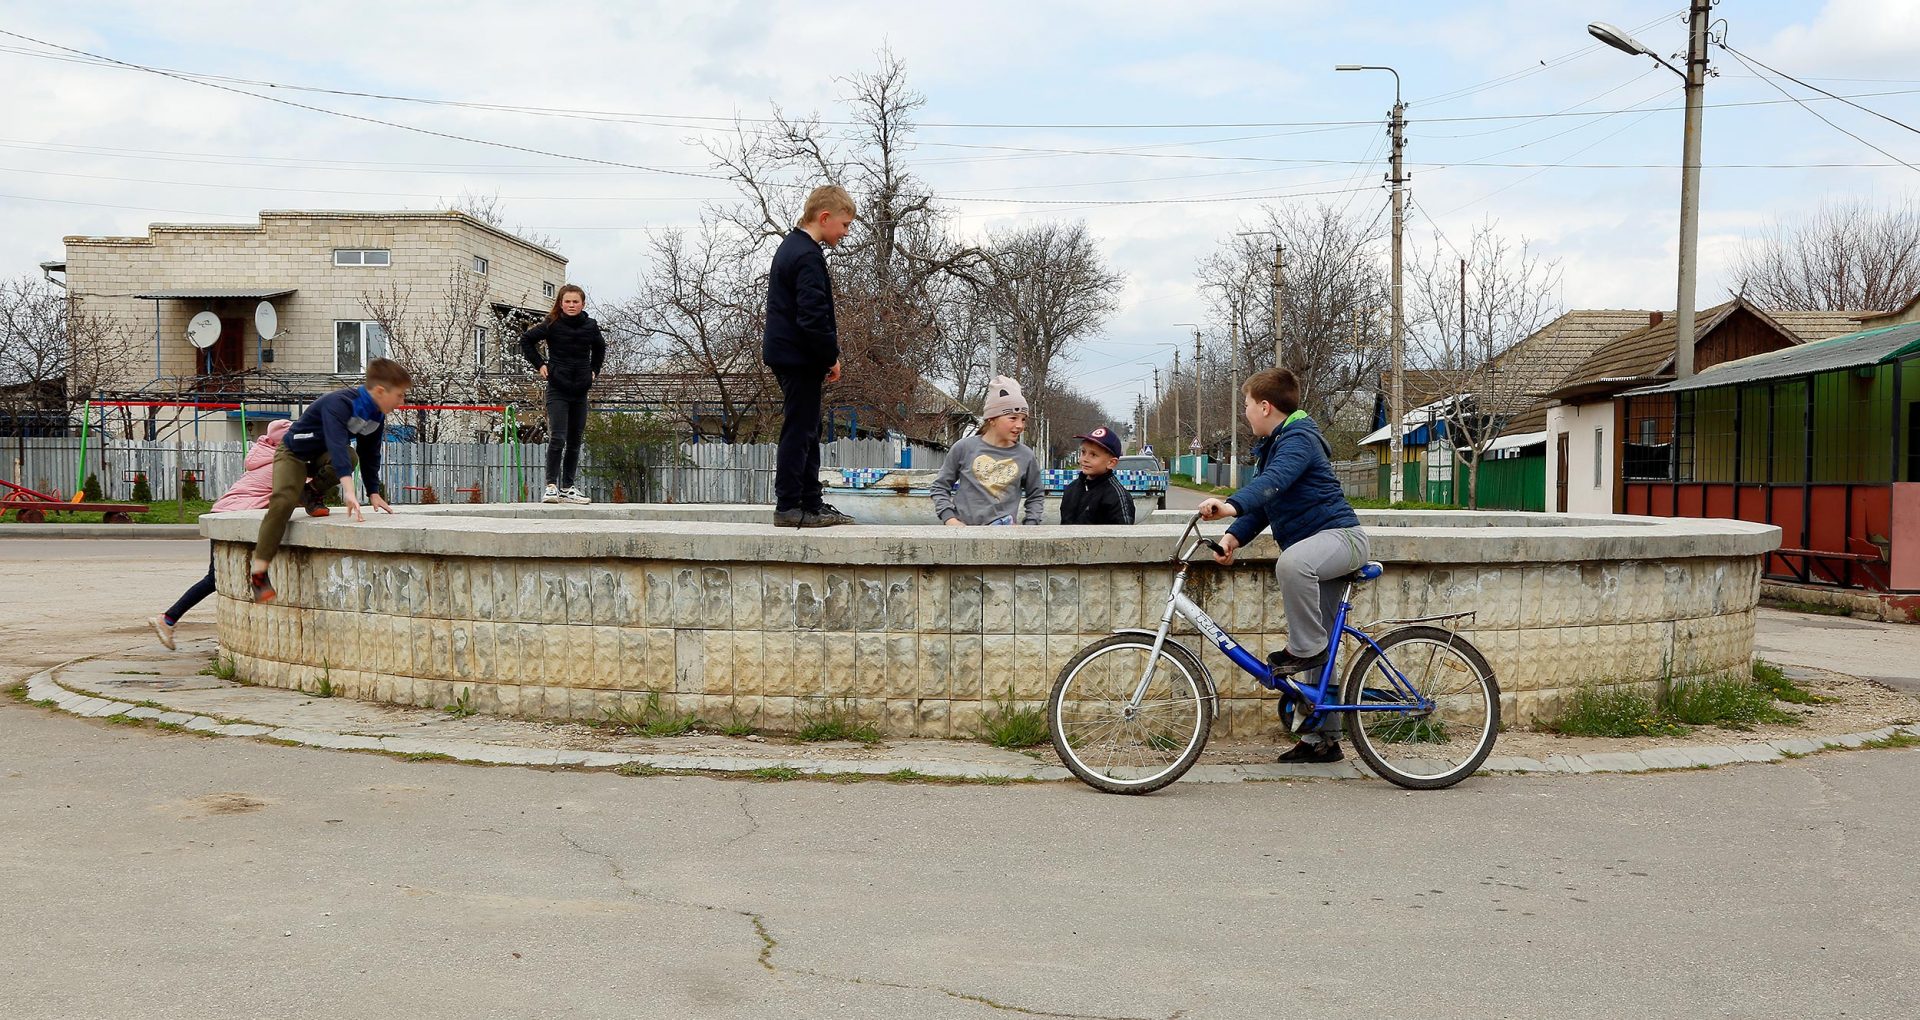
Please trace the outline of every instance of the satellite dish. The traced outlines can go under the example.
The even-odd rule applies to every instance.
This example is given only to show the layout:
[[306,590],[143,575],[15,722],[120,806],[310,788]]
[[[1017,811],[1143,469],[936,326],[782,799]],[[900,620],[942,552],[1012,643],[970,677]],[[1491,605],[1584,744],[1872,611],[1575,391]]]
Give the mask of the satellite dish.
[[271,302],[263,300],[255,307],[254,320],[260,340],[266,341],[274,339],[278,332],[277,312]]
[[213,346],[218,340],[221,333],[221,323],[218,317],[210,311],[201,311],[192,317],[187,328],[187,337],[194,347],[203,349]]

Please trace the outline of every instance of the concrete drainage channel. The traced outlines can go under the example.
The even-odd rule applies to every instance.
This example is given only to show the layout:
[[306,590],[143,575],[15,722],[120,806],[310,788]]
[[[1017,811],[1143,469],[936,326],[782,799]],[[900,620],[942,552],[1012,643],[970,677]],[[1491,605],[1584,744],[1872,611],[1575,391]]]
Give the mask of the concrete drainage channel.
[[[225,713],[206,714],[125,700],[127,692],[111,692],[63,678],[63,674],[106,656],[77,657],[29,677],[25,699],[79,717],[105,719],[114,717],[214,736],[246,738],[321,749],[378,753],[410,759],[480,764],[612,770],[631,775],[701,775],[744,778],[961,782],[995,785],[1069,780],[1066,769],[1040,762],[970,761],[914,756],[913,741],[892,742],[895,753],[884,759],[800,758],[742,754],[636,753],[541,747],[468,738],[339,732],[315,726],[264,724]],[[1686,745],[1630,751],[1547,756],[1544,760],[1495,754],[1481,771],[1484,775],[1637,773],[1784,761],[1831,750],[1903,746],[1920,739],[1920,723],[1832,736],[1797,737],[1745,743]],[[1223,783],[1373,778],[1350,761],[1329,765],[1199,765],[1182,782]],[[284,708],[314,700],[298,693],[256,688],[234,688],[284,701]],[[443,714],[423,709],[395,709],[438,721]]]

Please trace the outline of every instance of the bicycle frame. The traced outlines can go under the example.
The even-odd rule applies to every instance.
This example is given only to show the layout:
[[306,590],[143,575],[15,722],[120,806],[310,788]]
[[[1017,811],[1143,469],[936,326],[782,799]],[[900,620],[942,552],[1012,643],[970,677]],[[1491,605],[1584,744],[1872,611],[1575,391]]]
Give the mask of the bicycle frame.
[[1350,635],[1371,650],[1391,683],[1413,701],[1384,704],[1344,704],[1327,702],[1339,655],[1329,654],[1316,683],[1307,686],[1286,677],[1274,675],[1265,662],[1241,645],[1183,592],[1191,564],[1190,557],[1207,540],[1198,534],[1196,519],[1192,544],[1183,541],[1166,608],[1154,633],[1153,645],[1139,683],[1124,712],[1129,718],[1136,712],[1144,697],[1176,614],[1190,623],[1236,665],[1270,690],[1290,690],[1312,706],[1306,723],[1327,712],[1390,712],[1413,713],[1431,711],[1434,703],[1412,686],[1371,637],[1347,623],[1351,608],[1352,584],[1348,585],[1342,596],[1332,628],[1331,652],[1336,652],[1344,639]]

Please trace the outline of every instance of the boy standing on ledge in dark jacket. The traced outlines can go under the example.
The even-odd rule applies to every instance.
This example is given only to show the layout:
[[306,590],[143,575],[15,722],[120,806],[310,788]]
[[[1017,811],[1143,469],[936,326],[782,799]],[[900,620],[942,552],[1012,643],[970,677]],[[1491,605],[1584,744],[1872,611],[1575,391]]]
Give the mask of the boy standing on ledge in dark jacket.
[[[1335,635],[1328,633],[1346,583],[1344,578],[1368,562],[1369,542],[1331,467],[1330,447],[1311,418],[1299,409],[1299,382],[1289,369],[1268,369],[1256,373],[1243,385],[1245,418],[1256,435],[1264,437],[1256,448],[1257,475],[1225,501],[1210,497],[1198,506],[1203,520],[1238,517],[1221,542],[1224,552],[1214,557],[1222,565],[1232,565],[1235,551],[1270,525],[1282,552],[1276,567],[1288,628],[1287,649],[1269,656],[1268,663],[1276,676],[1316,670],[1325,664]],[[1279,757],[1282,762],[1333,762],[1343,757],[1338,741],[1340,720],[1334,715],[1321,731],[1304,734],[1299,745]]]
[[250,584],[255,601],[270,602],[278,595],[267,574],[294,508],[307,499],[319,504],[337,483],[348,518],[364,522],[352,475],[357,463],[365,483],[368,507],[391,514],[379,475],[385,416],[401,404],[412,381],[409,372],[397,362],[378,357],[367,364],[365,385],[333,391],[313,402],[287,431],[273,462],[272,490],[250,567]]
[[1081,440],[1079,459],[1080,475],[1064,489],[1061,505],[1061,524],[1068,525],[1134,524],[1135,516],[1132,498],[1118,481],[1115,469],[1122,451],[1121,442],[1113,429],[1103,426],[1075,438]]
[[774,256],[769,274],[763,361],[774,373],[783,397],[783,418],[776,456],[774,524],[789,527],[820,527],[850,523],[853,519],[822,502],[819,446],[824,384],[840,380],[841,366],[831,282],[822,246],[836,246],[844,239],[857,212],[849,194],[837,185],[816,187],[807,197],[800,224],[785,237]]

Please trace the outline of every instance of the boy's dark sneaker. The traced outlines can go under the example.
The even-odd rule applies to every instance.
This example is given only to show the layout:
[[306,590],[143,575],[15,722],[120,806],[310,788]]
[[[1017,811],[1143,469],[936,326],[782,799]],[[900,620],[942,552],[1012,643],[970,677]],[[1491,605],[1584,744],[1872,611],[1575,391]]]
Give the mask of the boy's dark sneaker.
[[1343,760],[1344,754],[1339,741],[1314,742],[1310,741],[1301,741],[1291,749],[1278,756],[1278,762],[1292,764],[1308,763],[1313,764],[1323,764],[1337,762]]
[[811,511],[821,520],[820,526],[833,526],[851,524],[856,523],[854,518],[823,502]]
[[1327,652],[1324,650],[1316,655],[1303,658],[1285,650],[1270,654],[1267,663],[1275,676],[1286,676],[1316,670],[1324,666],[1327,660]]
[[250,584],[253,598],[255,602],[262,603],[272,602],[277,596],[277,592],[270,581],[267,572],[250,573]]
[[800,508],[776,511],[774,518],[774,524],[778,527],[790,527],[797,528],[822,526],[818,523],[818,515]]

